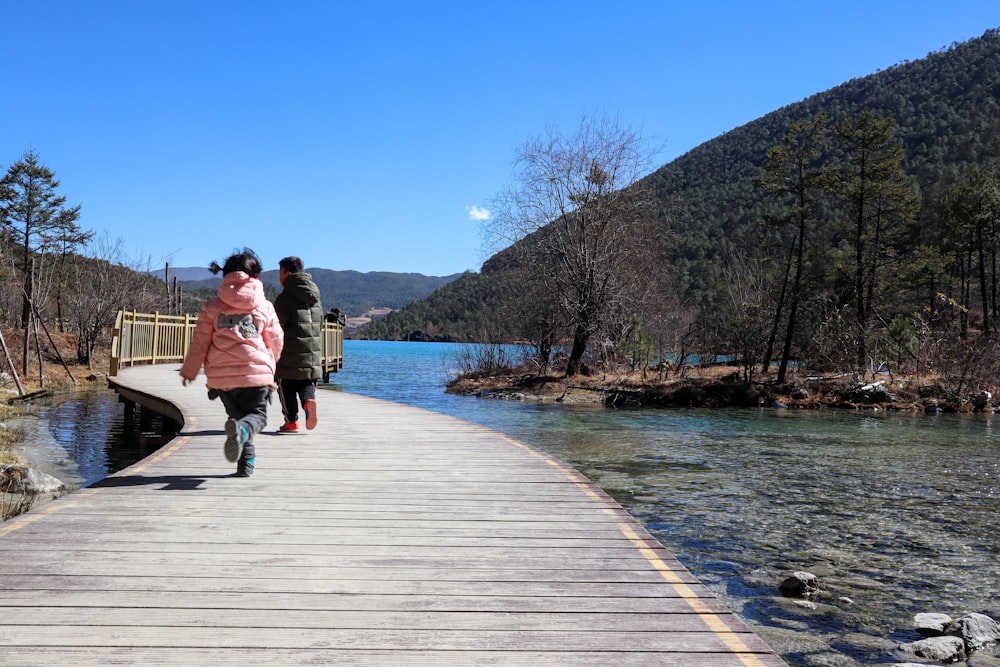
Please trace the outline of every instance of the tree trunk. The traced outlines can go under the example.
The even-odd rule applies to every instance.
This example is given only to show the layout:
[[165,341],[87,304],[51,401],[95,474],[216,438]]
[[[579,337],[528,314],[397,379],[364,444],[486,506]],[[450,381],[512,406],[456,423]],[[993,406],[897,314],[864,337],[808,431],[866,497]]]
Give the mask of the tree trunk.
[[864,371],[867,356],[865,336],[866,332],[866,326],[864,290],[865,283],[864,266],[865,246],[864,239],[864,207],[862,198],[859,207],[856,224],[855,253],[855,287],[857,339],[855,342],[856,346],[856,362],[857,370]]
[[[961,277],[960,281],[961,299],[962,306],[968,306],[971,289],[970,285],[971,263],[971,249],[966,255],[961,258]],[[969,325],[968,308],[965,307],[960,310],[960,338],[964,340],[968,337]]]
[[985,250],[983,246],[982,224],[978,224],[976,228],[978,264],[978,270],[982,303],[981,305],[983,320],[983,333],[987,336],[990,332],[991,328],[989,304],[989,294],[986,277],[986,263]]
[[[790,247],[786,261],[784,274],[781,287],[769,336],[764,357],[761,364],[761,373],[766,375],[769,372],[782,316],[784,309],[789,279],[792,268],[792,263],[794,248]],[[779,382],[784,380],[779,379]]]
[[552,344],[550,340],[546,339],[539,341],[536,349],[537,349],[536,359],[538,363],[543,370],[549,367],[551,356]]
[[794,334],[797,323],[797,312],[800,300],[801,283],[804,261],[804,246],[806,234],[806,219],[803,214],[805,203],[805,191],[800,190],[800,207],[799,230],[795,260],[795,273],[790,298],[788,323],[777,380],[778,384],[785,383]]
[[567,364],[566,377],[572,377],[579,373],[582,367],[582,358],[586,350],[589,337],[586,326],[580,323],[575,329],[573,345],[571,351]]
[[39,369],[39,388],[45,388],[44,368],[44,363],[38,329],[38,317],[36,314],[33,318],[33,331],[35,342],[35,347]]

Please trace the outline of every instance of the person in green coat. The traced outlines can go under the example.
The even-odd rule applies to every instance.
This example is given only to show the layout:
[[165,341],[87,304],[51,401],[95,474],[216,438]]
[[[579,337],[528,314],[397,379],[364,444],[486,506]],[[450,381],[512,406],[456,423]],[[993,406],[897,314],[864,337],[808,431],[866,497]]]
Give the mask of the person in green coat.
[[296,256],[289,256],[279,261],[279,280],[283,289],[274,302],[274,307],[285,336],[284,347],[276,366],[275,376],[285,424],[278,428],[281,433],[299,433],[299,404],[304,412],[306,428],[312,430],[317,424],[316,393],[317,382],[322,376],[322,333],[323,313],[320,291],[310,274],[304,272],[302,260]]

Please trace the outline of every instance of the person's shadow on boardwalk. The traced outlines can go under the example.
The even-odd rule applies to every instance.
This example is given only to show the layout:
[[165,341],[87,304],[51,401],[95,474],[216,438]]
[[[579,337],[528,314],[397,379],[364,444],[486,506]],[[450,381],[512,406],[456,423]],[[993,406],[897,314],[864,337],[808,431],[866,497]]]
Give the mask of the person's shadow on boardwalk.
[[[147,486],[163,485],[160,490],[197,490],[206,480],[232,477],[232,474],[225,474],[177,475],[165,475],[149,476],[138,474],[118,476],[109,476],[89,486],[92,488]],[[211,429],[198,431],[183,431],[177,436],[224,435],[224,431]]]
[[230,478],[232,474],[219,474],[217,475],[162,475],[158,476],[130,475],[118,477],[108,477],[91,485],[92,488],[124,487],[154,485],[162,485],[161,490],[196,490],[208,479]]

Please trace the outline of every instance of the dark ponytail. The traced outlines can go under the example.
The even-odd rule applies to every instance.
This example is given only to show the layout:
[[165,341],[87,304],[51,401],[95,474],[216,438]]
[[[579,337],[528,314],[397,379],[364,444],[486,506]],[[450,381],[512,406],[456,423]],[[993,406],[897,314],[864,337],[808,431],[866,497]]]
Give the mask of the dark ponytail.
[[248,274],[251,278],[258,278],[262,271],[262,265],[259,258],[250,248],[244,247],[242,252],[236,252],[225,260],[224,266],[220,266],[214,261],[210,264],[209,269],[213,274],[217,274],[221,271],[224,276],[236,271],[241,271]]

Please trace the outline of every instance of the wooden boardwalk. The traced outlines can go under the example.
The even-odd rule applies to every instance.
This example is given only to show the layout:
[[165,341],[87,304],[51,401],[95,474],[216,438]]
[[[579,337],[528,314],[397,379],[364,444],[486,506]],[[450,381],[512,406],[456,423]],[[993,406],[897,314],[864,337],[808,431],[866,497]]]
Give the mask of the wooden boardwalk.
[[222,451],[224,411],[198,384],[182,389],[176,365],[124,369],[116,380],[123,391],[144,392],[174,405],[186,424],[177,438],[131,468],[0,525],[0,665],[212,664],[217,665],[672,665],[687,667],[771,667],[785,664],[610,497],[570,467],[504,435],[470,423],[407,406],[336,392],[319,392],[317,430],[297,435],[277,435],[281,409],[274,402],[267,431],[257,437],[257,470],[252,478],[236,478]]

